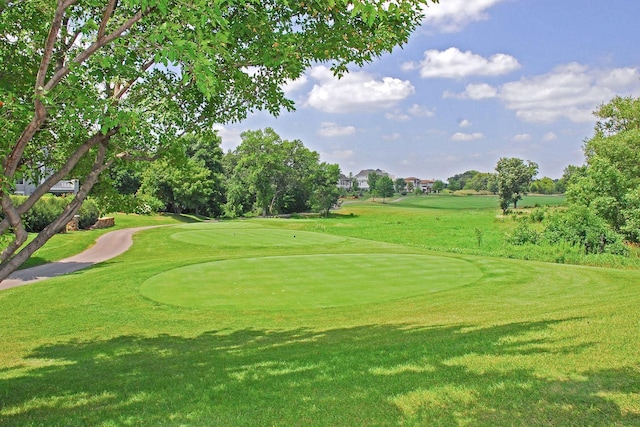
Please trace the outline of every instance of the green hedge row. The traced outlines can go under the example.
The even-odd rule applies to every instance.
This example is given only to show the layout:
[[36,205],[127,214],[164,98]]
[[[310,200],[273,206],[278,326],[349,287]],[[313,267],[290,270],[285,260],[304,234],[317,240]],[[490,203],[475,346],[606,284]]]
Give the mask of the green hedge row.
[[[60,215],[71,200],[70,198],[53,196],[43,196],[22,218],[25,228],[29,232],[39,232],[56,219]],[[82,229],[87,229],[93,225],[97,220],[99,216],[99,212],[97,206],[91,199],[86,199],[79,212],[79,227]],[[13,203],[17,206],[24,202],[28,198],[25,196],[16,196],[12,196]],[[0,211],[0,218],[5,216]]]

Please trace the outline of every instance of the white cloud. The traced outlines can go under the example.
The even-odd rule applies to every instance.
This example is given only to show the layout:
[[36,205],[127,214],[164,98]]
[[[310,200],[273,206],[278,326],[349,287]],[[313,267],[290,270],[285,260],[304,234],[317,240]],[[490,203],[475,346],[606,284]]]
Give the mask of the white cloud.
[[424,52],[424,59],[419,63],[410,62],[402,65],[402,70],[408,70],[419,69],[422,78],[461,78],[471,76],[495,76],[507,74],[520,68],[521,66],[515,57],[501,53],[495,54],[488,58],[483,57],[470,51],[462,52],[458,48],[452,47],[444,51],[432,50],[428,50]]
[[385,116],[387,119],[397,121],[407,121],[415,117],[433,117],[435,114],[435,110],[430,109],[424,106],[418,104],[414,104],[405,111],[398,109],[386,113]]
[[561,118],[565,118],[574,122],[588,122],[593,121],[592,111],[600,104],[606,102],[620,92],[640,93],[640,73],[637,68],[622,68],[605,70],[593,69],[577,63],[570,63],[556,67],[550,72],[546,74],[523,78],[518,81],[506,83],[501,88],[498,95],[506,104],[507,108],[516,112],[516,116],[526,122],[552,122]]
[[399,133],[392,133],[394,134],[384,135],[381,137],[385,140],[397,140],[401,138],[403,136]]
[[227,128],[222,125],[217,124],[213,126],[213,128],[221,138],[221,147],[223,151],[234,150],[242,141],[240,134],[241,134],[241,131]]
[[451,140],[456,141],[472,141],[481,139],[485,136],[481,133],[470,133],[472,134],[458,132],[453,135],[452,134]]
[[319,66],[313,68],[310,73],[311,77],[319,81],[309,93],[307,104],[316,109],[330,113],[356,112],[376,110],[390,108],[413,93],[415,89],[411,82],[390,77],[384,77],[380,81],[364,71],[347,73],[342,79],[337,79],[327,67]]
[[495,98],[498,94],[498,90],[494,87],[488,84],[484,83],[479,83],[475,84],[470,84],[466,86],[465,91],[458,94],[447,91],[443,92],[443,98],[450,98],[465,99],[480,100],[484,99]]
[[464,128],[470,127],[472,124],[469,120],[465,119],[464,119],[459,122],[459,127]]
[[530,141],[532,137],[530,136],[532,135],[525,133],[521,133],[523,134],[518,134],[514,136],[512,140],[515,142],[523,142]]
[[395,110],[385,113],[385,117],[390,120],[399,121],[407,121],[411,119],[411,115],[408,114],[399,109],[395,109]]
[[293,93],[299,90],[305,86],[308,81],[308,79],[306,75],[302,75],[302,76],[295,80],[291,80],[287,82],[283,88],[283,90],[286,94],[290,96]]
[[422,106],[418,104],[413,104],[408,110],[409,114],[410,114],[415,117],[433,117],[435,114],[435,110],[430,109],[424,106]]
[[353,135],[356,131],[356,128],[352,126],[340,126],[335,123],[331,122],[323,122],[318,130],[318,134],[323,137],[336,137]]
[[429,7],[424,9],[425,13],[424,23],[428,26],[434,27],[439,30],[445,32],[454,32],[459,31],[465,26],[472,22],[485,20],[489,17],[487,10],[504,0],[475,0],[471,1],[465,0],[444,0],[437,4],[429,4]]
[[543,136],[543,141],[552,141],[557,139],[559,137],[553,132],[549,132]]

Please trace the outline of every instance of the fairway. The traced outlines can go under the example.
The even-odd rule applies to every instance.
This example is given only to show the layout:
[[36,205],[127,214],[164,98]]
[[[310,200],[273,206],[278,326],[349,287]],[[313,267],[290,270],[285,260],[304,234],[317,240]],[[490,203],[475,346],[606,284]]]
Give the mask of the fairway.
[[385,254],[331,254],[248,258],[202,263],[175,269],[161,273],[144,282],[140,289],[141,295],[161,303],[185,307],[236,310],[282,310],[337,307],[381,302],[449,289],[470,283],[481,278],[482,274],[478,268],[466,261],[443,257],[419,255]]
[[268,229],[249,223],[215,223],[210,224],[187,226],[180,227],[189,230],[175,233],[170,238],[183,242],[196,245],[211,246],[243,247],[298,246],[333,243],[343,241],[343,237],[303,231],[294,231],[283,229]]

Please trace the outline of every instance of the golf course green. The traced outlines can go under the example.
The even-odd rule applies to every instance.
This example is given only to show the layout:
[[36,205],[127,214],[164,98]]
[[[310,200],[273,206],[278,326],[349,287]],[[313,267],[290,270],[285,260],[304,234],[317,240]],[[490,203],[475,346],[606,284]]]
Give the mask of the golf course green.
[[[435,256],[398,254],[321,254],[269,257],[258,257],[209,262],[191,265],[166,271],[145,281],[139,289],[142,295],[158,302],[185,307],[237,310],[275,310],[321,308],[375,303],[443,290],[467,284],[480,278],[482,274],[478,268],[466,261]],[[273,230],[263,230],[267,241],[271,240]],[[306,236],[322,234],[306,232]]]

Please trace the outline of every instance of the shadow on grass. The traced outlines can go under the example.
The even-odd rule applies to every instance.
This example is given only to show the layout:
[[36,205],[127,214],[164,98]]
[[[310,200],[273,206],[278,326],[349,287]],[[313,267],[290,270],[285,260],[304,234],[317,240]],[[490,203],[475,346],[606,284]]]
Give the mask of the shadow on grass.
[[174,336],[138,337],[125,336],[103,341],[56,344],[37,349],[29,358],[53,362],[49,367],[8,369],[0,373],[0,425],[223,425],[262,426],[325,425],[330,426],[383,425],[640,425],[640,415],[624,412],[613,402],[601,397],[601,393],[635,393],[640,376],[637,370],[604,369],[585,374],[579,379],[548,380],[531,371],[497,363],[487,370],[467,365],[469,357],[496,360],[553,355],[573,354],[584,349],[534,337],[558,321],[510,324],[479,329],[456,327],[413,328],[408,326],[368,326],[319,332],[303,329],[288,331],[241,330],[232,332],[214,331],[191,338]]

